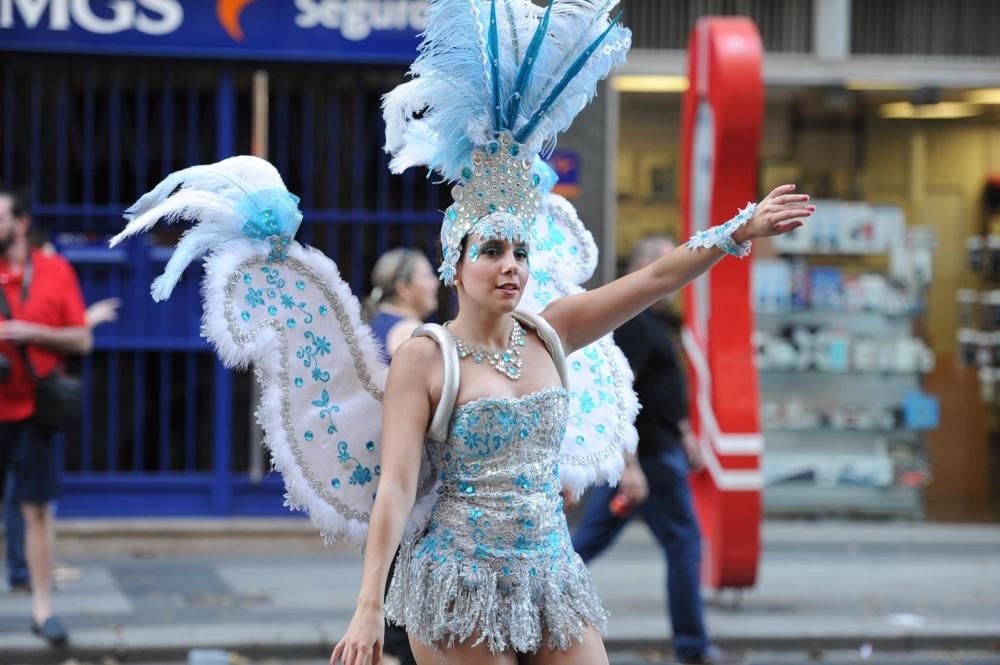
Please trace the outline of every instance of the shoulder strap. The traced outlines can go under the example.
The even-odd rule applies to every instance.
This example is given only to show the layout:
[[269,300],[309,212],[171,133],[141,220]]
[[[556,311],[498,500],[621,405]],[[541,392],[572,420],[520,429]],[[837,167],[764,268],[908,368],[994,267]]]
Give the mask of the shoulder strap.
[[0,287],[0,314],[5,318],[3,319],[12,320],[13,318],[12,312],[4,290]]
[[444,378],[441,394],[438,405],[428,430],[428,435],[432,440],[443,441],[447,438],[450,421],[458,394],[460,380],[459,359],[457,348],[453,338],[441,325],[431,323],[421,325],[412,333],[411,337],[423,336],[432,338],[438,343],[442,351],[444,370]]
[[545,344],[549,351],[555,364],[562,383],[565,388],[569,390],[569,382],[568,369],[564,350],[561,340],[556,332],[548,322],[539,314],[527,311],[517,310],[513,314],[518,320],[534,329]]
[[[15,344],[18,352],[27,369],[29,376],[33,382],[37,382],[38,377],[25,345],[23,344]],[[13,314],[5,293],[2,287],[0,287],[0,314],[7,320],[13,320]],[[22,285],[22,303],[26,298],[27,288]],[[25,278],[30,283],[30,272],[25,274]],[[29,260],[26,270],[30,270],[31,265]]]

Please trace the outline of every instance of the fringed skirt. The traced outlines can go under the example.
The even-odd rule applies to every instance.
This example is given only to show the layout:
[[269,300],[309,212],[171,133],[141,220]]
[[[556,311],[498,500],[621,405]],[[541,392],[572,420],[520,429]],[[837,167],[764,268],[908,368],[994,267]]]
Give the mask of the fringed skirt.
[[605,633],[608,615],[602,605],[588,569],[569,545],[568,533],[557,539],[564,546],[555,558],[519,557],[499,558],[465,553],[453,549],[446,553],[437,548],[422,546],[421,538],[402,546],[384,610],[388,620],[405,628],[408,634],[430,647],[451,646],[473,638],[475,645],[486,644],[494,654],[509,649],[522,653],[538,651],[545,633],[548,648],[564,650],[583,639],[584,632],[589,626]]

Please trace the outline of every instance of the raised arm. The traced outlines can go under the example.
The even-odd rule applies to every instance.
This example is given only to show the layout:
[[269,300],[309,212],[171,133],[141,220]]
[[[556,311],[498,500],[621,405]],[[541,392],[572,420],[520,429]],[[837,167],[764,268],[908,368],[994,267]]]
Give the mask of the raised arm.
[[[646,267],[615,280],[595,290],[555,300],[542,314],[561,336],[568,354],[606,335],[663,297],[681,288],[708,270],[728,254],[717,246],[706,248],[693,248],[683,245]],[[757,238],[781,235],[801,226],[814,210],[808,203],[808,195],[793,193],[795,185],[783,185],[774,190],[756,206],[752,216],[745,224],[735,224],[731,237],[736,246]]]
[[393,357],[384,395],[383,427],[381,441],[381,474],[369,525],[357,610],[346,633],[333,652],[330,662],[353,663],[358,655],[370,657],[377,651],[380,655],[384,632],[383,602],[389,567],[400,541],[408,517],[415,503],[424,438],[431,416],[430,387],[433,375],[427,368],[443,366],[436,342],[427,338],[414,338],[400,345]]

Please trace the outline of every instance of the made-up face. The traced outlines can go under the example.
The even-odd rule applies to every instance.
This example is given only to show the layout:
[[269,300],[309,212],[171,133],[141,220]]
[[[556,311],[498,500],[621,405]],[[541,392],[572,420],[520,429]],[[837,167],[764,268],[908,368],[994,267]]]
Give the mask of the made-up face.
[[513,311],[519,303],[529,278],[529,249],[527,243],[519,241],[509,242],[500,238],[484,239],[479,234],[470,234],[464,241],[464,252],[458,267],[456,284],[460,292],[476,303],[492,311],[503,312]]

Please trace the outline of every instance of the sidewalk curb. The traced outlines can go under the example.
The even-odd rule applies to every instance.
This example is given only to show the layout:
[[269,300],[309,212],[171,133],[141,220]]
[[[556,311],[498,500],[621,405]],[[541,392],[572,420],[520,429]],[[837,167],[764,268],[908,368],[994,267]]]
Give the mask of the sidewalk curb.
[[[876,651],[901,653],[934,650],[1000,651],[1000,637],[993,635],[968,635],[926,634],[922,635],[874,635],[815,637],[719,637],[713,642],[724,649],[740,651],[777,652],[811,652],[841,650],[856,650],[867,643]],[[124,645],[101,647],[96,645],[56,650],[39,646],[8,649],[0,648],[0,662],[16,665],[58,665],[71,658],[86,662],[100,662],[109,657],[121,662],[166,663],[185,663],[191,648],[209,648],[209,645],[180,646],[164,644],[130,647]],[[210,647],[226,650],[250,659],[296,659],[328,657],[333,645],[323,639],[312,642],[273,644],[248,643],[218,644]],[[670,640],[649,638],[619,639],[610,638],[605,642],[608,652],[657,651],[670,654]]]

